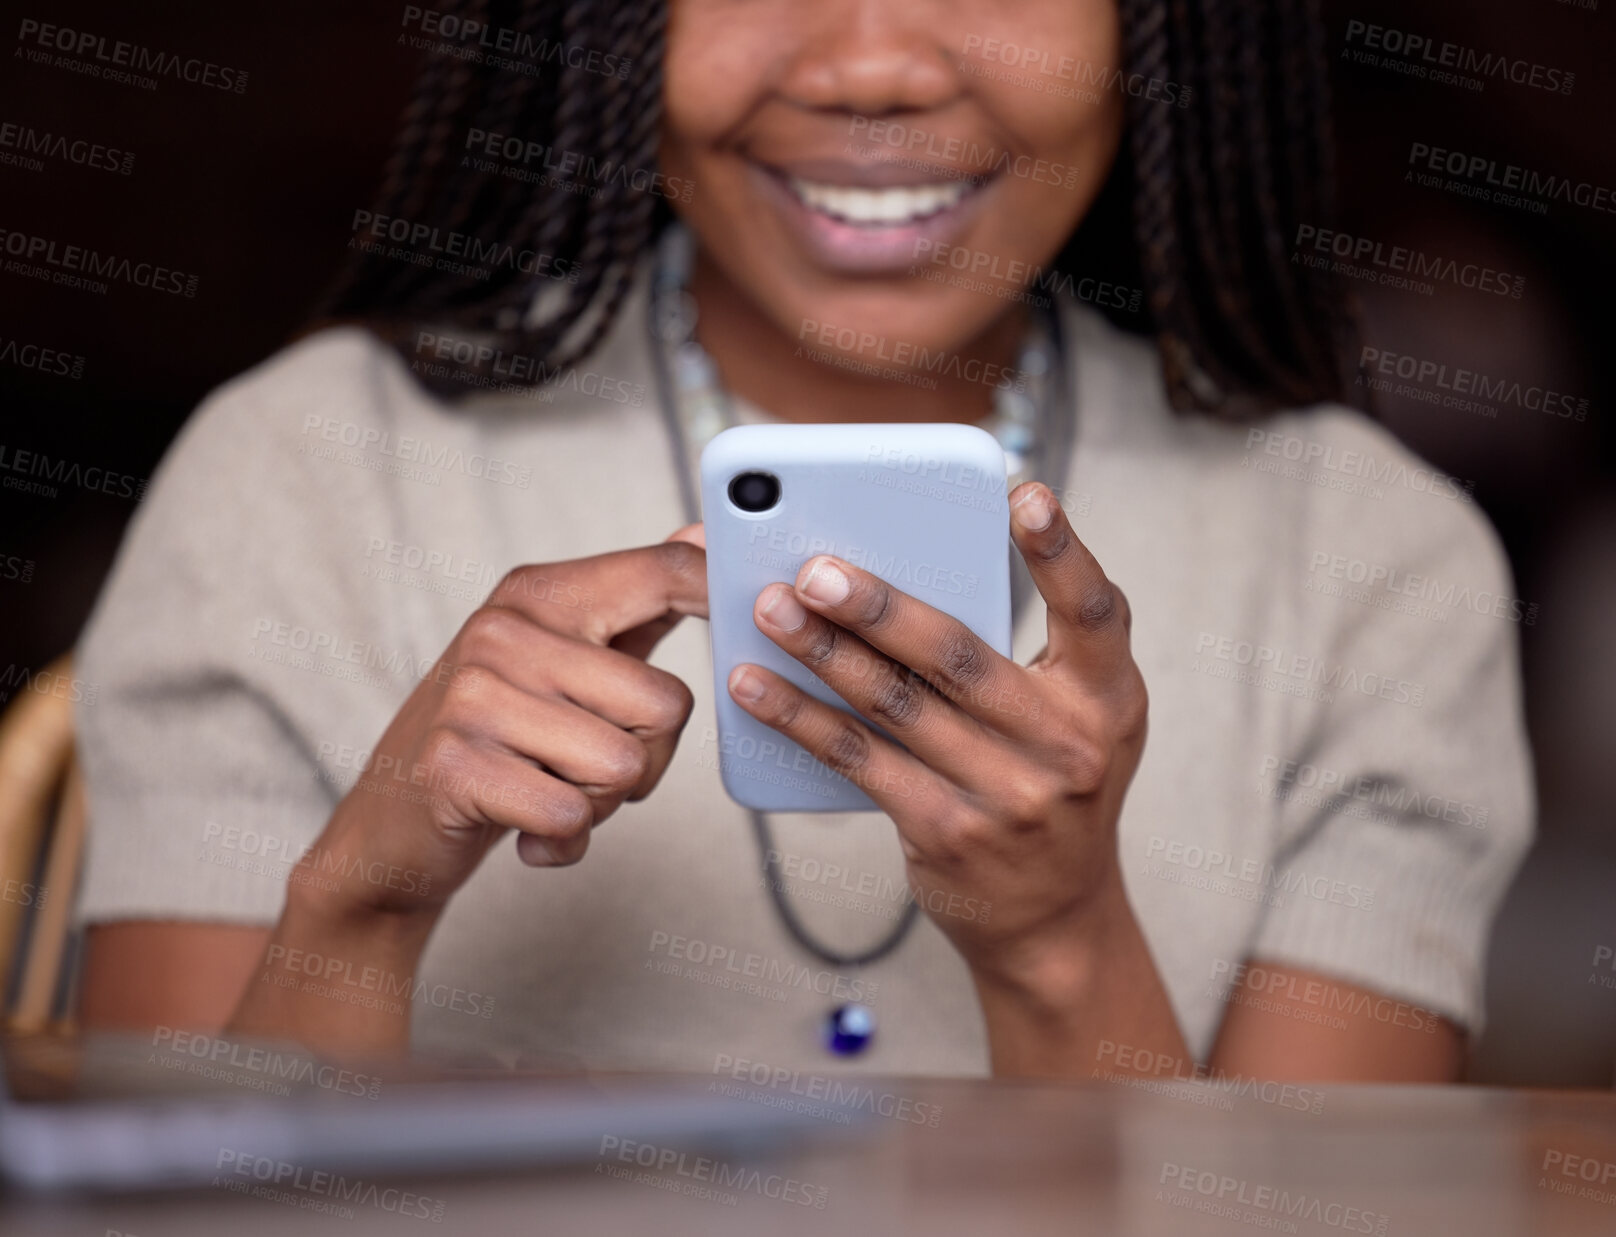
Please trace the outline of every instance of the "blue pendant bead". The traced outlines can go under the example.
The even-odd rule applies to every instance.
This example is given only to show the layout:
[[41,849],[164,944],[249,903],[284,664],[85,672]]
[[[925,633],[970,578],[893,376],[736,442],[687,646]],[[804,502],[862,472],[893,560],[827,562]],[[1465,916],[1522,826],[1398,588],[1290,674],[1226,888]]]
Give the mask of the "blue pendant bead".
[[840,1006],[828,1012],[825,1023],[826,1044],[830,1051],[838,1055],[851,1056],[863,1053],[873,1039],[876,1027],[873,1011],[869,1007],[859,1003],[848,1003]]

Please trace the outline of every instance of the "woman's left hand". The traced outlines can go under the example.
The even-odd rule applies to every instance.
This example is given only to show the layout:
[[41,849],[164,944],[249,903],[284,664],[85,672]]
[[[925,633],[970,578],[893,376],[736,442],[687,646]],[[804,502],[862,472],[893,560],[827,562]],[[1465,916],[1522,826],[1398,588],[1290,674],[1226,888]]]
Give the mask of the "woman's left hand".
[[774,584],[760,594],[754,611],[757,627],[903,746],[893,743],[842,710],[820,702],[773,672],[756,666],[737,667],[728,683],[737,704],[861,787],[897,824],[915,894],[982,983],[1033,992],[1065,981],[1063,960],[1090,956],[1088,949],[1122,899],[1116,831],[1124,796],[1142,752],[1148,696],[1129,648],[1129,605],[1072,529],[1048,487],[1028,482],[1011,494],[1011,533],[1048,610],[1047,647],[1025,668],[1000,655],[961,623],[846,562],[821,555],[805,564],[794,585]]

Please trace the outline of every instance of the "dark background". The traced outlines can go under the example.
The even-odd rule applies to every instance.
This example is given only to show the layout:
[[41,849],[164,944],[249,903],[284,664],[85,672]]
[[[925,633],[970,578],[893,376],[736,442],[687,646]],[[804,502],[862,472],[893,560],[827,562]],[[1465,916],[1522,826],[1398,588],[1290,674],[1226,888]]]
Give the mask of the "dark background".
[[[1521,627],[1529,719],[1539,775],[1540,837],[1498,923],[1490,969],[1490,1025],[1471,1070],[1478,1081],[1609,1087],[1616,1076],[1616,991],[1593,982],[1595,947],[1616,945],[1616,707],[1616,659],[1606,641],[1616,597],[1616,521],[1611,424],[1616,398],[1610,291],[1616,268],[1616,215],[1557,201],[1541,216],[1405,181],[1411,142],[1464,150],[1562,177],[1616,187],[1616,15],[1548,0],[1494,4],[1325,2],[1336,99],[1343,231],[1526,275],[1520,301],[1444,287],[1432,298],[1356,282],[1369,345],[1587,398],[1584,423],[1502,405],[1495,420],[1394,395],[1379,398],[1380,417],[1441,470],[1466,480],[1501,532],[1515,567],[1517,596],[1540,607],[1535,625]],[[418,54],[399,44],[402,3],[173,4],[137,12],[113,3],[0,5],[0,119],[135,153],[130,176],[45,158],[43,171],[0,165],[0,227],[77,243],[200,275],[192,300],[114,283],[105,296],[0,273],[0,343],[14,339],[85,357],[79,379],[0,364],[1,444],[146,478],[198,400],[212,387],[277,350],[300,325],[343,257],[353,210],[369,205]],[[0,555],[33,562],[32,579],[0,578],[0,665],[39,667],[73,644],[113,558],[133,501],[62,485],[55,499],[0,490]],[[248,88],[240,95],[164,78],[155,93],[29,63],[15,54],[25,16],[247,70]],[[1491,79],[1479,94],[1343,59],[1348,20],[1377,24],[1577,74],[1570,96]]]

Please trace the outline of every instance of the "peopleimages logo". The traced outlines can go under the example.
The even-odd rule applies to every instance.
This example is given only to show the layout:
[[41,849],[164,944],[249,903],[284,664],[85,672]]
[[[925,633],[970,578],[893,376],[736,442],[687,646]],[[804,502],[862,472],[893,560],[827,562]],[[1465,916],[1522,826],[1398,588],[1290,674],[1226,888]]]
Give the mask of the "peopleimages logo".
[[1215,1098],[1224,1102],[1206,1106],[1232,1112],[1229,1097],[1251,1098],[1278,1107],[1315,1114],[1322,1112],[1326,1096],[1317,1089],[1234,1073],[1141,1046],[1100,1039],[1094,1060],[1099,1063],[1091,1076],[1144,1089],[1182,1099],[1194,1099],[1196,1092],[1163,1086],[1172,1083],[1193,1084],[1205,1098]]
[[[59,66],[114,80],[126,80],[145,89],[156,89],[157,78],[165,77],[239,94],[245,91],[248,73],[194,57],[188,58],[120,40],[109,40],[104,36],[24,17],[18,29],[19,52],[30,43],[46,55],[53,51],[66,54],[58,59]],[[139,78],[127,70],[151,76]],[[37,52],[27,57],[37,62]],[[70,56],[79,59],[63,62]]]
[[[760,882],[800,901],[825,902],[845,908],[875,911],[895,920],[903,909],[916,902],[933,914],[986,922],[991,915],[991,903],[938,889],[917,889],[903,876],[891,877],[868,870],[848,869],[837,863],[770,848],[766,857],[770,869],[779,874],[772,883],[767,873],[760,873]],[[713,741],[704,736],[703,747]],[[861,904],[860,899],[872,899]]]
[[920,238],[914,242],[912,256],[917,264],[909,269],[911,274],[931,275],[926,266],[943,267],[964,278],[985,280],[995,285],[1012,285],[1017,289],[1033,288],[1041,292],[1052,292],[1101,307],[1137,312],[1143,300],[1143,290],[1089,276],[1075,278],[1069,272],[1016,259],[1005,260],[997,253]]
[[298,987],[301,992],[332,997],[340,1002],[368,1008],[387,1008],[400,1013],[403,1007],[389,998],[401,997],[420,1005],[490,1019],[494,1010],[494,997],[442,983],[431,984],[413,974],[400,974],[370,965],[356,968],[352,960],[271,944],[265,955],[266,971],[260,980],[282,988]]
[[[906,340],[892,340],[869,332],[804,318],[799,325],[799,354],[803,354],[805,341],[810,339],[821,349],[835,349],[831,355],[869,368],[869,372],[883,372],[892,366],[901,371],[922,371],[926,375],[942,375],[951,379],[988,384],[1002,390],[1026,391],[1028,375],[1013,368],[958,354],[945,349],[933,350]],[[888,367],[879,366],[875,362],[886,362]]]
[[[747,1093],[743,1088],[721,1088],[718,1093],[827,1118],[842,1124],[850,1123],[848,1109],[936,1129],[941,1119],[941,1106],[874,1089],[853,1079],[840,1079],[760,1062],[722,1052],[716,1054],[712,1073],[768,1091]],[[814,1105],[795,1104],[793,1100],[816,1101]]]
[[974,56],[991,63],[995,62],[1023,75],[1032,72],[1061,81],[1069,81],[1079,86],[1117,91],[1121,94],[1187,108],[1193,96],[1192,88],[1184,85],[1085,61],[1069,56],[1054,56],[1044,47],[1031,44],[1024,46],[977,34],[966,36],[962,50],[966,57]]
[[[1353,909],[1371,909],[1374,903],[1375,890],[1321,874],[1311,874],[1300,868],[1281,867],[1267,861],[1253,858],[1242,859],[1221,850],[1153,834],[1147,843],[1146,858],[1187,871],[1230,878],[1256,889],[1303,896]],[[1171,882],[1196,886],[1196,882],[1181,879]],[[1146,874],[1160,876],[1159,872],[1147,865]],[[1247,895],[1245,900],[1262,901],[1266,899]],[[1283,905],[1282,899],[1267,903],[1276,906]]]
[[[139,501],[145,493],[146,479],[114,472],[98,466],[86,467],[79,462],[49,456],[43,453],[0,443],[0,474],[9,474],[0,479],[0,487],[53,498],[57,496],[56,486],[62,485]],[[22,478],[44,478],[50,485]]]
[[12,663],[0,671],[0,704],[10,699],[17,690],[25,690],[92,707],[98,701],[100,685],[50,670],[34,670],[26,664]]
[[1391,1217],[1387,1215],[1266,1184],[1260,1184],[1168,1161],[1162,1168],[1158,1183],[1183,1193],[1180,1198],[1167,1197],[1170,1204],[1226,1219],[1241,1220],[1262,1227],[1273,1227],[1278,1218],[1316,1223],[1350,1232],[1382,1237],[1388,1232]]
[[132,172],[135,154],[82,139],[72,139],[60,134],[35,130],[31,126],[8,121],[0,124],[0,163],[12,164],[16,162],[35,171],[42,170],[44,165],[37,156],[56,159],[80,166],[127,175]]
[[1480,91],[1488,78],[1566,95],[1572,93],[1576,74],[1538,64],[1525,58],[1507,56],[1425,36],[1349,18],[1345,31],[1346,53],[1361,62],[1394,69],[1410,75]]
[[1540,1171],[1547,1175],[1540,1183],[1540,1188],[1546,1187],[1554,1193],[1607,1204],[1616,1204],[1616,1162],[1586,1155],[1572,1153],[1560,1148],[1545,1148]]
[[1357,669],[1343,663],[1331,663],[1320,657],[1301,654],[1282,648],[1202,631],[1197,637],[1195,647],[1195,669],[1203,669],[1203,658],[1210,658],[1239,667],[1251,667],[1258,676],[1269,676],[1281,682],[1292,680],[1350,693],[1354,692],[1416,707],[1423,705],[1426,691],[1425,685]]
[[484,385],[503,392],[528,393],[531,385],[544,387],[553,396],[556,391],[568,391],[634,407],[642,407],[648,394],[645,384],[628,382],[620,378],[590,370],[581,372],[576,365],[554,366],[542,357],[507,351],[485,341],[442,335],[424,330],[417,333],[414,366],[419,367],[423,356],[457,365],[474,367],[477,372],[466,377],[474,385]]
[[[1494,201],[1492,190],[1516,191],[1543,202],[1558,201],[1608,213],[1616,213],[1616,195],[1609,187],[1536,171],[1488,157],[1414,141],[1410,147],[1407,163],[1412,168],[1462,178],[1486,187],[1481,196]],[[1521,200],[1501,193],[1496,200],[1502,205],[1519,205]]]
[[[492,25],[453,13],[406,4],[403,9],[401,25],[418,27],[423,34],[456,41],[464,58],[498,68],[526,68],[546,63],[559,70],[568,68],[624,79],[630,72],[632,61],[619,55],[577,45],[551,41],[510,27]],[[507,53],[529,63],[523,65],[514,63],[495,53]]]
[[447,1205],[442,1201],[390,1186],[381,1187],[371,1182],[231,1148],[219,1149],[213,1185],[307,1210],[353,1218],[353,1209],[342,1204],[372,1206],[396,1215],[440,1222]]
[[[582,268],[563,259],[529,249],[521,249],[501,240],[487,240],[457,231],[359,208],[352,215],[350,247],[459,275],[487,279],[490,267],[502,267],[525,274],[535,274],[560,281],[578,283]],[[394,242],[389,249],[382,242]]]
[[83,377],[85,357],[31,343],[0,337],[0,363],[37,371],[50,376],[62,376],[77,379]]
[[[161,1025],[154,1030],[151,1046],[170,1055],[166,1061],[154,1057],[152,1063],[283,1095],[291,1094],[288,1083],[317,1087],[330,1092],[362,1098],[377,1098],[382,1079],[296,1053],[288,1053]],[[246,1077],[232,1073],[246,1070]]]
[[833,554],[907,592],[917,589],[928,589],[964,597],[975,597],[979,587],[979,579],[973,574],[895,555],[885,555],[873,548],[838,543],[829,539],[758,522],[751,527],[746,561],[779,570],[793,570],[817,554]]
[[[1496,416],[1495,404],[1508,404],[1529,411],[1578,422],[1586,422],[1591,401],[1585,397],[1577,397],[1548,386],[1495,377],[1482,372],[1367,345],[1361,350],[1359,382],[1366,381],[1372,391],[1385,391],[1467,411],[1480,411]],[[1390,380],[1394,378],[1423,390],[1414,390]]]
[[1325,266],[1337,273],[1430,295],[1435,283],[1445,283],[1472,290],[1520,300],[1524,290],[1525,277],[1507,274],[1484,265],[1426,253],[1423,251],[1307,224],[1299,224],[1294,244],[1298,257],[1309,267]]
[[1588,983],[1609,989],[1616,989],[1616,947],[1604,944],[1600,944],[1595,947],[1592,964],[1593,968],[1589,975]]
[[[920,168],[953,180],[983,180],[1003,173],[1037,183],[1074,189],[1084,170],[990,145],[984,147],[956,136],[942,137],[933,131],[896,121],[856,115],[849,120],[849,135],[861,149],[847,153],[879,152],[879,161]],[[888,157],[886,150],[903,151],[903,157]],[[951,166],[937,166],[936,160],[946,160]],[[927,157],[919,160],[916,151]]]
[[21,882],[13,878],[0,883],[0,901],[12,903],[23,908],[34,907],[43,907],[46,903],[48,891],[44,888],[29,882]]
[[152,291],[195,298],[200,277],[147,261],[138,260],[27,233],[0,228],[0,251],[15,261],[8,261],[5,268],[8,272],[22,274],[71,287],[82,287],[104,293],[107,286],[93,280],[120,282]]
[[1266,471],[1260,459],[1253,463],[1253,451],[1341,476],[1370,483],[1369,492],[1373,497],[1383,496],[1379,486],[1399,486],[1416,493],[1468,502],[1473,502],[1474,481],[1460,479],[1421,465],[1410,466],[1396,459],[1381,460],[1370,453],[1353,449],[1340,449],[1332,445],[1277,431],[1252,428],[1247,431],[1246,452],[1240,462],[1240,467]]
[[1507,595],[1405,570],[1401,567],[1366,560],[1315,549],[1310,556],[1309,576],[1363,585],[1369,589],[1430,602],[1452,609],[1534,625],[1538,615],[1538,605]]
[[318,845],[304,846],[288,838],[209,820],[205,822],[200,859],[240,871],[254,871],[298,884],[313,884],[332,893],[340,887],[335,880],[321,880],[322,873],[409,893],[427,894],[431,888],[432,875],[375,860],[366,861],[355,855],[343,854]]
[[670,177],[655,169],[640,168],[606,159],[600,160],[593,155],[546,145],[537,141],[472,127],[467,132],[464,148],[474,170],[485,173],[496,173],[522,182],[598,191],[614,184],[640,192],[688,203],[693,197],[694,183],[686,178]]
[[374,536],[368,539],[364,554],[365,562],[360,573],[364,578],[399,583],[463,600],[478,600],[485,597],[499,577],[499,571],[492,562],[468,558],[452,552]]
[[1379,997],[1322,980],[1301,978],[1287,970],[1243,962],[1233,963],[1225,959],[1214,959],[1209,976],[1210,992],[1216,999],[1250,1005],[1243,997],[1274,998],[1334,1014],[1342,1014],[1429,1034],[1435,1031],[1440,1022],[1438,1015],[1423,1007],[1387,997]]
[[1308,806],[1328,806],[1333,810],[1350,802],[1372,806],[1380,817],[1391,823],[1416,813],[1428,819],[1480,829],[1486,828],[1491,811],[1487,805],[1455,800],[1442,795],[1422,793],[1415,788],[1363,774],[1346,774],[1331,768],[1265,754],[1259,772],[1259,791],[1281,800],[1296,799]]
[[[651,933],[647,952],[709,971],[799,990],[846,1001],[874,1004],[880,982],[860,976],[846,977],[837,972],[825,969],[814,970],[800,963],[788,961],[727,945],[712,943],[657,929]],[[654,969],[647,959],[646,969]]]
[[[686,1195],[733,1205],[737,1195],[718,1191],[743,1191],[785,1203],[823,1210],[828,1198],[828,1188],[745,1165],[732,1164],[687,1151],[607,1134],[601,1139],[597,1172]],[[655,1173],[632,1173],[608,1162],[608,1158]]]
[[[301,436],[319,441],[299,443],[298,453],[354,464],[376,471],[386,471],[389,463],[414,466],[427,470],[422,476],[436,478],[439,472],[459,473],[471,479],[528,489],[532,480],[532,467],[495,457],[436,444],[413,435],[398,435],[375,427],[308,412],[303,418]],[[354,449],[352,459],[337,452],[319,450],[318,442]]]

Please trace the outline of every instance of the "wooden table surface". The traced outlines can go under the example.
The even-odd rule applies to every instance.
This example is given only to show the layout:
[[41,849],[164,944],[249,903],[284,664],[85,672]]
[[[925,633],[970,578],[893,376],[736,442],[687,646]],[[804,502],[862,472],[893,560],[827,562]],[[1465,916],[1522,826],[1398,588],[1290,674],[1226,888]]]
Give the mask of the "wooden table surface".
[[93,1237],[256,1237],[260,1234],[588,1234],[1005,1233],[1184,1235],[1250,1233],[1420,1235],[1616,1234],[1616,1094],[1520,1092],[1458,1087],[1323,1087],[1231,1095],[1201,1084],[1145,1088],[1105,1082],[1076,1086],[900,1079],[872,1085],[887,1111],[851,1128],[827,1123],[806,1140],[769,1156],[728,1155],[722,1163],[690,1153],[677,1163],[641,1168],[631,1147],[571,1169],[382,1181],[405,1190],[325,1213],[329,1200],[295,1191],[278,1198],[249,1197],[223,1189],[77,1200],[0,1198],[0,1235],[71,1234]]

